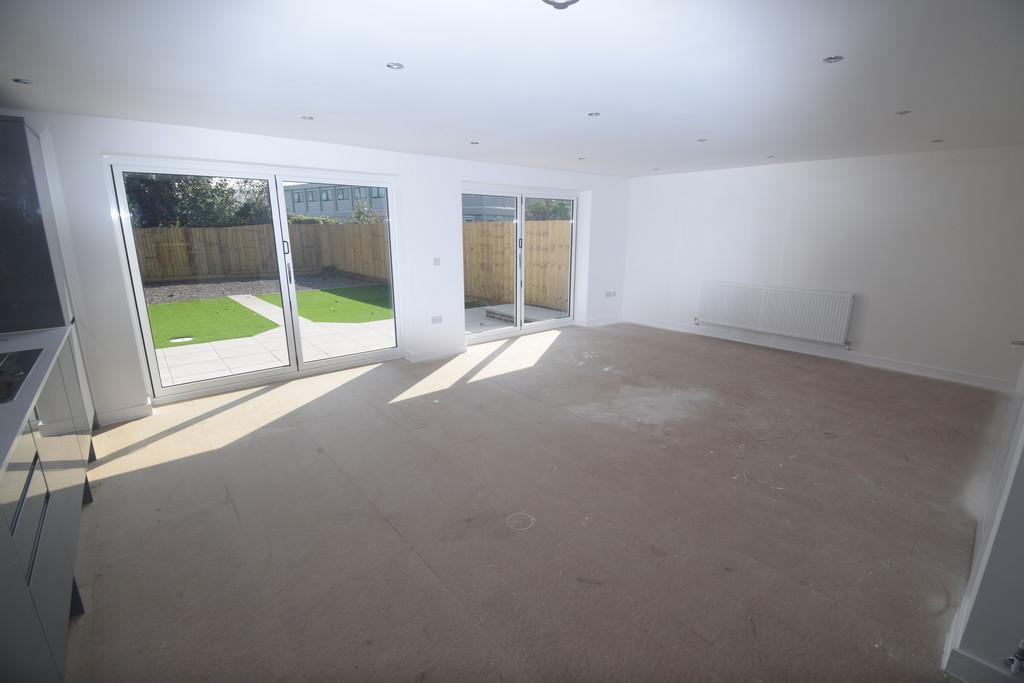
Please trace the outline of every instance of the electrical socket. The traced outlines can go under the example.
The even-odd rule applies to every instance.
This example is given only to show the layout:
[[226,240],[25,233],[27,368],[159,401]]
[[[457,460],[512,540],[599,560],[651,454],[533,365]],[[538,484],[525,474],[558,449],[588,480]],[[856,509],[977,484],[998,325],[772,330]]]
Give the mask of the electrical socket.
[[440,266],[441,262],[441,261],[440,257],[434,257],[433,260],[433,265],[436,266]]
[[605,292],[605,297],[608,298],[614,298],[617,294],[615,290],[610,290]]
[[432,324],[439,324],[443,322],[443,316],[433,316],[431,319]]

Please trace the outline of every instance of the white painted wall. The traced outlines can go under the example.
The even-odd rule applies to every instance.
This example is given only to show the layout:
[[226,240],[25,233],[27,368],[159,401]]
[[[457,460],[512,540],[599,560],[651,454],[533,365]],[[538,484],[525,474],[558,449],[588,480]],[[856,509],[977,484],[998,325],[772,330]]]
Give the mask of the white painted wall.
[[[1024,148],[1014,147],[854,158],[631,179],[628,248],[623,316],[630,321],[769,344],[1002,389],[1011,389],[1021,359],[1008,342],[1024,335]],[[832,346],[694,325],[700,281],[707,279],[856,292],[851,352]]]
[[[422,156],[323,143],[142,122],[34,112],[10,112],[24,117],[49,140],[50,162],[56,166],[64,201],[62,233],[87,367],[99,420],[108,422],[139,415],[147,404],[146,386],[127,278],[122,238],[109,212],[110,175],[104,155],[176,158],[262,164],[388,175],[395,179],[395,240],[400,256],[397,274],[403,289],[397,310],[402,322],[407,353],[413,360],[453,354],[464,348],[462,288],[461,195],[462,181],[576,190],[584,192],[579,227],[576,291],[577,321],[591,324],[619,319],[619,298],[604,298],[605,290],[622,290],[627,212],[627,181],[620,178]],[[431,316],[443,315],[443,324],[431,324]],[[440,268],[433,265],[433,257],[441,258]]]

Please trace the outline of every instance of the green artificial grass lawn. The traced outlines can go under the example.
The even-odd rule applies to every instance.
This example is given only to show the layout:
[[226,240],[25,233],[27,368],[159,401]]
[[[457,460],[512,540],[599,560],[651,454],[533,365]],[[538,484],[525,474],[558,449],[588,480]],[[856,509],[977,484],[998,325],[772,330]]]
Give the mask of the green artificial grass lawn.
[[[154,345],[158,349],[229,339],[249,337],[278,327],[274,323],[227,297],[147,305]],[[173,343],[169,340],[184,337],[193,337],[189,342]]]
[[[376,285],[319,290],[301,290],[297,292],[298,308],[300,317],[316,322],[361,323],[379,320],[387,320],[393,317],[389,287]],[[281,307],[281,298],[279,293],[259,295],[261,299]]]

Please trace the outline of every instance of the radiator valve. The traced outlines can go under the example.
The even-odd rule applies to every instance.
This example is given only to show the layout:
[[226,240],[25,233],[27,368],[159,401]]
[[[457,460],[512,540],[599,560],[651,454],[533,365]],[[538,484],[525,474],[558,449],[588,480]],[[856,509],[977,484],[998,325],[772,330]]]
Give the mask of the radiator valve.
[[1024,669],[1024,639],[1018,645],[1018,647],[1014,655],[1005,659],[1004,662],[1009,669],[1012,675],[1019,675]]

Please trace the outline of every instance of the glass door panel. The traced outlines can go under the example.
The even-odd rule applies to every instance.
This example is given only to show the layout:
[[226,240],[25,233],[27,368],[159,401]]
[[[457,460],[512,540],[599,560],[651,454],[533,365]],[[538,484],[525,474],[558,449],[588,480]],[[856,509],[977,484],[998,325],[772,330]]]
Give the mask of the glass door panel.
[[465,322],[467,334],[517,327],[519,323],[517,312],[517,196],[462,194]]
[[525,210],[525,221],[523,239],[523,252],[524,324],[568,317],[570,313],[572,271],[573,217],[573,199],[534,198],[526,197],[524,202]]
[[141,293],[136,293],[149,362],[158,370],[152,373],[155,387],[164,388],[291,366],[284,311],[266,302],[267,297],[281,297],[282,287],[277,234],[274,224],[269,179],[259,178],[121,171],[118,184],[119,200],[129,215],[126,236],[136,289],[141,283]]
[[[297,314],[296,326],[302,364],[397,347],[394,311],[388,197],[388,188],[285,180],[281,184],[285,211]],[[262,297],[279,308],[283,305],[280,294]]]

